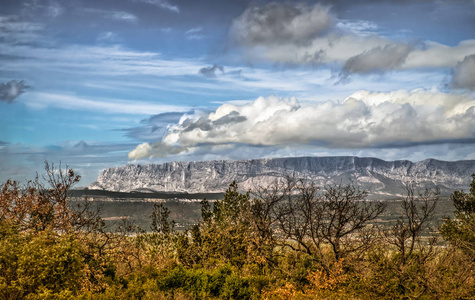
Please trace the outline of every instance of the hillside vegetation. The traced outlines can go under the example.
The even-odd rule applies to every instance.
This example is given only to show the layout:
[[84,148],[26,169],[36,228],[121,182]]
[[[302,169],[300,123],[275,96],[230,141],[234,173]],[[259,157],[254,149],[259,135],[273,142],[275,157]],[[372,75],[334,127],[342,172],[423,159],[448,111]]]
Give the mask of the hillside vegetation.
[[242,194],[235,183],[230,184],[223,198],[212,205],[204,199],[200,221],[184,232],[176,230],[168,209],[161,204],[156,204],[150,214],[150,230],[145,230],[125,221],[115,232],[108,230],[98,211],[87,201],[78,205],[68,201],[68,191],[81,179],[70,169],[55,169],[53,165],[46,164],[46,175],[22,185],[9,181],[3,184],[0,196],[0,299],[316,299],[475,299],[475,174],[469,192],[456,191],[450,196],[455,208],[454,217],[442,220],[439,228],[431,227],[434,210],[439,198],[438,189],[417,191],[410,182],[407,186],[407,197],[402,201],[398,218],[391,222],[383,222],[380,217],[386,208],[383,202],[365,201],[368,191],[357,186],[340,184],[322,187],[303,180],[289,178]]

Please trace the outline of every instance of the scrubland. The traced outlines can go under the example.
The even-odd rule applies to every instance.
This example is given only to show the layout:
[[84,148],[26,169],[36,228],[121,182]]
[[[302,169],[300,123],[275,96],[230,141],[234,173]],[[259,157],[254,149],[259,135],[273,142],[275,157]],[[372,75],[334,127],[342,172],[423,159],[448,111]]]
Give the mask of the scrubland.
[[99,211],[87,201],[79,204],[68,201],[68,192],[81,179],[70,169],[57,169],[47,163],[45,176],[22,184],[10,181],[3,184],[0,196],[0,299],[371,299],[475,299],[475,175],[469,192],[456,191],[450,196],[455,208],[453,216],[440,220],[440,225],[434,226],[434,211],[440,197],[437,190],[416,191],[408,182],[407,196],[401,203],[397,218],[389,222],[380,222],[385,206],[384,202],[365,201],[368,192],[353,185],[339,184],[323,187],[295,178],[289,178],[243,193],[232,182],[222,199],[211,204],[204,199],[199,222],[185,231],[177,231],[168,209],[161,203],[155,204],[150,214],[150,228],[142,229],[126,220],[114,231],[109,230]]

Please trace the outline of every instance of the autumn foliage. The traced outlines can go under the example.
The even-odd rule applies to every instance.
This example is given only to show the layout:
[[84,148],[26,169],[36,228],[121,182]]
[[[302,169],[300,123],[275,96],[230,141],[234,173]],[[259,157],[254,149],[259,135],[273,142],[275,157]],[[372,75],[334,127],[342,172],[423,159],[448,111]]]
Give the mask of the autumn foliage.
[[454,218],[446,218],[439,229],[433,226],[433,212],[440,198],[437,189],[418,192],[409,183],[407,197],[401,201],[399,218],[390,222],[381,222],[380,218],[385,209],[384,203],[365,200],[368,192],[353,185],[340,184],[324,187],[300,179],[285,178],[271,185],[243,193],[232,182],[222,199],[213,203],[202,201],[202,218],[185,232],[176,230],[168,209],[163,204],[156,204],[150,214],[150,229],[143,229],[125,221],[116,231],[106,227],[99,210],[93,208],[88,201],[74,205],[68,199],[70,189],[81,179],[73,170],[46,164],[46,175],[22,185],[12,181],[4,182],[0,196],[0,299],[321,299],[467,299],[475,297],[474,222],[475,176],[470,193],[456,191],[451,197],[456,209]]

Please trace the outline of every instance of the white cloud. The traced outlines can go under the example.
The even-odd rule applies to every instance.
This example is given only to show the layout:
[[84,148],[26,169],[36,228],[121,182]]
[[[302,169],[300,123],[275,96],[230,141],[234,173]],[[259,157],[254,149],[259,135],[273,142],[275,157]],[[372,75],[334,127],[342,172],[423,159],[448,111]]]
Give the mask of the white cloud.
[[131,22],[135,22],[139,19],[136,16],[130,13],[122,11],[115,11],[110,14],[111,18],[118,20],[126,21]]
[[156,114],[166,112],[170,112],[187,111],[189,108],[177,106],[157,104],[137,101],[131,101],[116,99],[110,99],[96,98],[56,93],[34,92],[29,93],[28,99],[24,101],[26,105],[34,109],[42,109],[50,107],[59,108],[69,110],[74,110],[98,112],[109,114],[117,113],[118,114],[145,115]]
[[[0,55],[15,57],[21,57],[29,62],[26,67],[31,71],[32,69],[40,71],[48,70],[63,73],[66,68],[69,74],[91,74],[95,76],[106,75],[132,75],[136,74],[162,76],[162,75],[171,76],[194,74],[202,67],[202,63],[195,60],[172,60],[162,59],[160,53],[130,50],[119,45],[110,45],[93,46],[73,45],[66,47],[59,48],[49,47],[35,47],[24,45],[7,45],[4,47],[0,47]],[[2,60],[2,69],[14,71],[25,71],[25,66],[21,65],[10,59]]]
[[185,35],[188,40],[200,40],[204,38],[205,36],[203,33],[203,28],[200,26],[189,29],[185,33]]
[[39,40],[40,34],[44,29],[44,25],[40,23],[32,22],[21,21],[19,17],[15,16],[0,16],[0,41],[3,41],[3,43],[27,43]]
[[178,6],[170,4],[168,1],[162,0],[134,0],[134,2],[141,2],[151,4],[157,6],[161,8],[166,9],[173,12],[178,13],[180,12],[180,10]]
[[[351,83],[334,87],[339,78],[332,77],[332,70],[325,68],[301,68],[280,70],[241,66],[223,65],[225,72],[216,77],[214,81],[205,80],[197,73],[207,62],[202,59],[167,59],[162,54],[155,52],[138,51],[119,45],[107,43],[99,38],[97,46],[72,45],[60,47],[54,44],[48,47],[19,44],[6,44],[0,47],[0,61],[4,72],[28,74],[29,82],[42,81],[44,74],[56,78],[58,84],[67,80],[69,84],[74,84],[78,86],[111,91],[132,93],[147,90],[151,92],[168,91],[198,95],[212,95],[216,100],[229,100],[229,94],[235,92],[238,97],[255,97],[250,95],[258,95],[276,93],[282,96],[295,96],[302,100],[316,100],[341,99],[358,89],[371,89],[385,91],[403,88],[411,89],[438,85],[444,80],[443,75],[431,73],[427,70],[418,72],[402,71],[386,75],[386,80],[380,80],[379,76],[371,77],[353,76]],[[337,45],[331,53],[335,59],[344,54],[344,48]],[[114,34],[105,32],[100,38],[115,38]],[[20,57],[25,64],[18,64],[18,60],[9,58]],[[188,79],[183,81],[183,76],[195,76]],[[367,46],[361,41],[362,48]],[[157,84],[158,80],[163,84]]]
[[64,8],[57,2],[53,1],[49,1],[49,5],[42,5],[40,1],[34,0],[30,1],[23,2],[23,6],[22,13],[25,15],[32,17],[36,16],[41,13],[49,17],[55,18],[63,14],[64,12]]
[[54,18],[59,16],[63,14],[64,10],[62,6],[59,3],[55,2],[50,2],[50,4],[51,5],[47,6],[47,14],[52,17]]
[[304,64],[329,64],[336,63],[342,65],[350,58],[370,50],[377,47],[381,47],[392,43],[390,40],[376,36],[363,37],[351,34],[330,33],[328,35],[314,39],[307,45],[303,46],[283,43],[270,47],[265,47],[247,49],[249,55],[258,59],[263,59],[281,63]]
[[185,32],[185,34],[193,34],[198,33],[203,31],[201,30],[203,30],[201,26],[197,26],[199,27],[195,27],[190,29]]
[[[261,97],[249,104],[240,106],[225,104],[208,114],[185,115],[178,124],[170,127],[160,143],[163,157],[163,144],[175,147],[193,148],[205,144],[224,145],[230,143],[271,146],[279,145],[312,144],[332,148],[359,148],[420,143],[431,143],[450,140],[473,138],[475,122],[475,104],[473,99],[466,95],[454,95],[433,91],[422,90],[408,91],[403,90],[387,93],[373,93],[366,91],[356,92],[340,103],[330,102],[302,105],[294,98]],[[155,155],[152,148],[147,148],[148,157]],[[141,147],[142,158],[146,154]]]
[[337,28],[343,31],[355,34],[362,36],[374,35],[379,28],[379,26],[375,23],[370,21],[364,20],[339,20],[336,25]]
[[303,5],[296,5],[271,3],[261,7],[253,7],[249,8],[241,15],[233,21],[231,28],[231,33],[234,39],[239,43],[254,46],[267,46],[281,43],[302,44],[306,44],[311,40],[321,35],[332,25],[334,17],[329,12],[329,8],[319,5],[311,7]]
[[135,15],[125,11],[119,11],[109,10],[90,8],[78,8],[77,7],[76,12],[82,14],[90,14],[99,15],[105,18],[120,21],[122,21],[134,23],[138,21],[138,17]]
[[195,161],[218,160],[245,160],[255,158],[262,158],[314,156],[345,156],[376,157],[386,160],[400,160],[407,159],[413,161],[420,161],[429,158],[433,158],[441,160],[452,160],[475,159],[475,155],[473,151],[473,144],[455,143],[445,143],[441,144],[418,145],[406,147],[380,148],[348,149],[330,149],[313,145],[309,146],[303,145],[292,145],[264,147],[240,144],[214,145],[202,145],[198,148],[194,148],[176,155],[172,155],[165,157],[156,157],[150,158],[148,151],[143,158],[128,158],[138,160],[135,162],[145,164],[152,163],[161,163],[173,161]]
[[151,145],[148,143],[143,143],[139,145],[133,150],[129,152],[128,157],[129,159],[133,159],[135,160],[150,157],[163,157],[178,154],[186,150],[186,148],[178,146],[169,145],[161,142],[158,142]]
[[[303,5],[272,3],[261,7],[251,7],[234,20],[229,32],[231,39],[239,44],[250,58],[260,60],[267,60],[281,63],[304,64],[327,64],[336,62],[342,64],[348,59],[376,47],[394,43],[390,40],[374,35],[364,36],[356,33],[356,25],[347,20],[343,23],[330,13],[329,8],[319,5],[311,7]],[[364,25],[360,22],[359,26],[363,31],[363,27],[367,28],[377,26],[373,24]],[[345,23],[347,28],[342,28]]]
[[149,153],[150,153],[152,149],[150,145],[147,143],[143,143],[139,145],[133,150],[128,154],[129,159],[138,159],[150,156]]
[[357,72],[368,73],[379,72],[387,70],[409,69],[430,67],[443,68],[451,68],[456,66],[465,56],[473,54],[475,47],[475,40],[466,40],[453,47],[430,41],[421,41],[422,46],[415,48],[410,45],[399,42],[377,34],[378,24],[361,20],[340,20],[330,12],[327,7],[317,5],[312,7],[295,4],[282,4],[272,3],[264,6],[249,8],[234,20],[229,31],[230,39],[239,45],[249,59],[301,65],[334,64],[344,66],[347,73],[353,70],[349,66],[358,63]]
[[362,73],[381,72],[398,68],[403,64],[412,49],[408,46],[403,44],[388,44],[383,47],[379,46],[352,57],[347,60],[343,67],[343,71],[346,73]]
[[408,56],[405,63],[401,67],[405,69],[428,67],[437,67],[450,68],[454,67],[468,55],[474,54],[475,50],[475,40],[466,40],[459,43],[459,45],[452,47],[438,43],[429,41],[425,42],[425,49],[420,49],[412,51]]
[[99,42],[115,42],[119,40],[118,34],[117,34],[113,32],[103,32],[99,34],[96,39]]

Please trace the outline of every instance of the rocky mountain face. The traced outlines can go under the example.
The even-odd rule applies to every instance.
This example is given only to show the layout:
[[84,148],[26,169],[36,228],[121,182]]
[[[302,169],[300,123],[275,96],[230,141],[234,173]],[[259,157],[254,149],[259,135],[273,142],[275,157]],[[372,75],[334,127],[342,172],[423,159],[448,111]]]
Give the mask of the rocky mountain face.
[[288,158],[256,159],[235,161],[227,160],[222,160],[195,162],[174,162],[162,164],[137,165],[133,164],[104,170],[88,188],[122,192],[144,191],[155,192],[178,192],[199,193],[224,192],[231,182],[236,181],[242,190],[252,189],[257,186],[265,186],[286,176],[293,176],[297,178],[303,178],[313,181],[322,186],[341,182],[346,183],[351,181],[360,186],[369,190],[372,196],[388,196],[405,195],[407,182],[414,181],[419,188],[431,188],[438,186],[443,194],[449,195],[453,190],[468,189],[471,179],[471,174],[475,172],[475,160],[456,161],[452,162],[429,159],[418,162],[413,162],[405,160],[397,161],[386,161],[375,158],[343,157],[292,157]]

